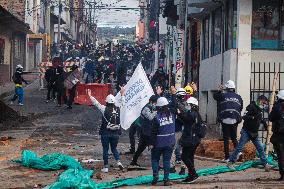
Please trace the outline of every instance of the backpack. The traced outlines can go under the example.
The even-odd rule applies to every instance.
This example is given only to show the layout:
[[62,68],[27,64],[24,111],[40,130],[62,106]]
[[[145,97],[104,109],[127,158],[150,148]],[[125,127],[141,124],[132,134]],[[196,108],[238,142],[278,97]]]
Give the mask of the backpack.
[[200,114],[198,112],[198,116],[195,123],[194,128],[194,133],[201,139],[205,137],[206,135],[208,126],[207,126],[206,122],[203,121]]
[[118,108],[114,108],[112,112],[109,113],[111,114],[109,119],[106,118],[104,114],[103,116],[107,123],[107,129],[112,130],[112,131],[119,130],[121,126],[120,123],[120,112]]
[[281,103],[280,106],[280,111],[279,116],[280,114],[280,119],[278,120],[278,124],[277,133],[284,134],[284,103]]

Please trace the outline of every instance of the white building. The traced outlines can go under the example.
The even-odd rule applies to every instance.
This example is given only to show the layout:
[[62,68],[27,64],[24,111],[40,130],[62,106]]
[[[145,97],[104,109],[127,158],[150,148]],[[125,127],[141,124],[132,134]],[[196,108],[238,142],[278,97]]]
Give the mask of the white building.
[[[200,107],[202,114],[206,119],[209,124],[215,124],[217,115],[217,106],[213,96],[219,85],[230,79],[236,82],[236,90],[243,98],[245,108],[251,100],[255,99],[259,94],[263,94],[269,97],[271,89],[274,73],[278,71],[284,72],[284,23],[283,0],[217,0],[188,0],[188,12],[190,17],[201,21],[200,54],[199,84],[200,94]],[[284,89],[283,73],[277,85],[276,89]]]

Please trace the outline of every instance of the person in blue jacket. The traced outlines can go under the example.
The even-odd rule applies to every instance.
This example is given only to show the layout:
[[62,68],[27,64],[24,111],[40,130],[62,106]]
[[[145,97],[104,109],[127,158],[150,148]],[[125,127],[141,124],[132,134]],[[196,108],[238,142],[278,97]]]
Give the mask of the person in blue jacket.
[[242,113],[243,105],[243,101],[240,95],[238,95],[235,91],[235,84],[233,81],[229,80],[225,85],[225,89],[221,85],[218,92],[214,94],[213,98],[217,101],[218,113],[218,121],[221,123],[222,127],[223,136],[224,144],[224,159],[227,163],[230,156],[229,151],[229,139],[231,138],[232,141],[235,149],[238,143],[237,138],[237,129],[238,125],[242,120],[241,111]]
[[152,130],[150,146],[151,152],[151,158],[153,174],[153,178],[152,185],[156,185],[158,181],[159,171],[159,162],[161,155],[163,156],[164,182],[164,186],[170,186],[174,184],[169,181],[170,165],[171,156],[175,145],[175,118],[171,112],[170,112],[168,100],[164,97],[160,97],[157,101],[156,108],[157,106],[157,114],[152,122]]

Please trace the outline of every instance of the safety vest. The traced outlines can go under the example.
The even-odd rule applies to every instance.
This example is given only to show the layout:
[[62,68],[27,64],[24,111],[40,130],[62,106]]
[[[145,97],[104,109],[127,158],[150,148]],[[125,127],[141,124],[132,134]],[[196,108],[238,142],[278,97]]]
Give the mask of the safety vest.
[[162,147],[173,147],[175,144],[175,120],[173,115],[172,114],[168,117],[165,115],[160,114],[162,113],[158,113],[156,117],[157,122],[158,120],[159,126],[157,136],[156,143],[155,147],[161,148]]

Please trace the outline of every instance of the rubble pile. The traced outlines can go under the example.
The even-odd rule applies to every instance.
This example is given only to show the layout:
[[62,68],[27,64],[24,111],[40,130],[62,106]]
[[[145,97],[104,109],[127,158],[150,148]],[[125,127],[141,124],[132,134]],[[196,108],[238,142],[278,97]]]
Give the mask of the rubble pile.
[[[203,140],[199,146],[196,152],[196,155],[200,156],[205,157],[216,159],[220,159],[220,160],[224,158],[224,151],[223,153],[224,146],[223,141],[215,140]],[[254,159],[256,156],[256,150],[253,144],[251,143],[247,143],[244,148],[242,152],[244,154],[240,157],[240,161],[246,161]],[[234,148],[232,142],[230,142],[230,152],[232,152]]]
[[3,102],[0,99],[0,123],[2,123],[6,121],[15,120],[19,119],[20,115],[19,117],[18,113],[8,106]]

